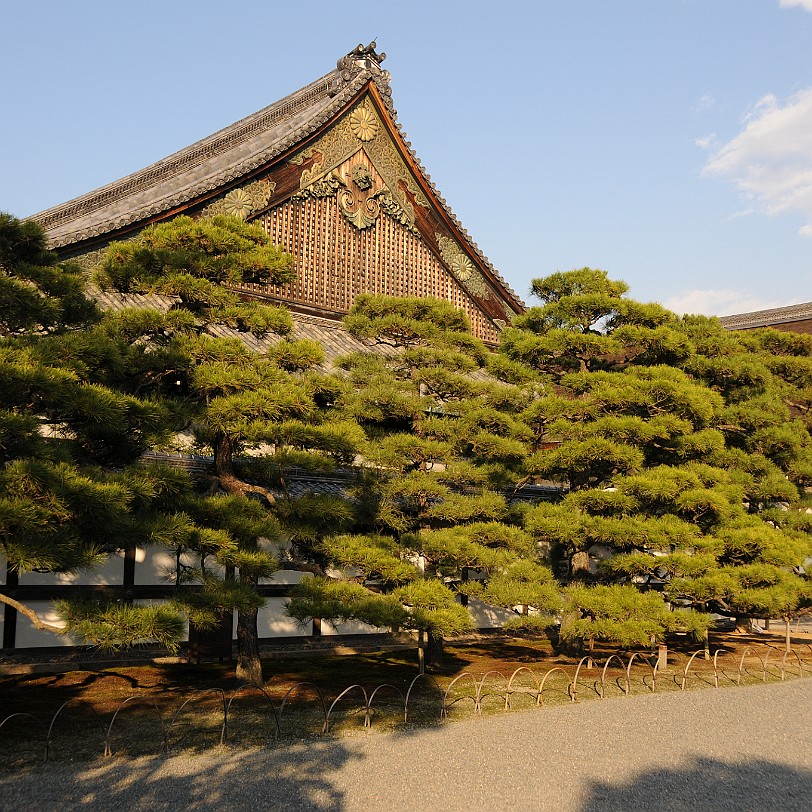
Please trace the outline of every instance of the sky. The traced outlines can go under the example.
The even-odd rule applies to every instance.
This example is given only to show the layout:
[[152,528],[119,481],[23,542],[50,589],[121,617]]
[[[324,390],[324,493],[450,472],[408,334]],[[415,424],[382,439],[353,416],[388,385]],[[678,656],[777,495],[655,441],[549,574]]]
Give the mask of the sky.
[[431,178],[463,225],[507,282],[529,304],[532,279],[586,265],[628,282],[633,299],[661,302],[679,313],[729,314],[812,301],[812,0],[357,0],[353,3],[196,0],[0,0],[0,208],[22,218],[66,201],[144,167],[256,111],[330,71],[343,54],[374,39],[386,58],[399,121]]

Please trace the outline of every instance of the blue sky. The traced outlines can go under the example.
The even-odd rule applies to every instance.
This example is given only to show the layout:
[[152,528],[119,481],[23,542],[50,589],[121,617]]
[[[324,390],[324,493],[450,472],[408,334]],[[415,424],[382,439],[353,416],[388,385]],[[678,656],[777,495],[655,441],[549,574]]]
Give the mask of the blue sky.
[[342,54],[375,38],[392,75],[393,98],[401,124],[441,193],[496,268],[526,301],[531,279],[574,267],[596,266],[629,283],[635,299],[660,301],[680,312],[728,313],[812,301],[812,0],[406,0],[369,3],[177,0],[93,1],[0,0],[0,117],[0,208],[22,217],[60,203],[141,168],[261,108],[329,71]]

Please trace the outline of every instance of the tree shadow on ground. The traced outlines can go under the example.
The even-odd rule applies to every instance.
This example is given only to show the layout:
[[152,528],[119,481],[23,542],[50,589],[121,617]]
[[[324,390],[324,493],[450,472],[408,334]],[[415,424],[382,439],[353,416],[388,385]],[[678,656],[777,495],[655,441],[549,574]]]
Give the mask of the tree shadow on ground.
[[744,812],[807,812],[812,802],[812,771],[795,768],[763,760],[732,764],[710,758],[695,758],[682,767],[663,768],[644,773],[625,783],[590,782],[588,795],[581,812],[626,812],[631,809],[644,809],[650,812],[683,812],[687,810],[734,810]]
[[130,812],[167,812],[188,809],[204,812],[259,809],[339,811],[345,807],[343,793],[333,785],[332,776],[355,758],[340,741],[309,742],[278,749],[236,751],[220,748],[206,756],[144,757],[132,760],[108,759],[84,766],[51,764],[4,778],[4,803],[18,812],[55,808],[68,812],[72,810],[126,810]]

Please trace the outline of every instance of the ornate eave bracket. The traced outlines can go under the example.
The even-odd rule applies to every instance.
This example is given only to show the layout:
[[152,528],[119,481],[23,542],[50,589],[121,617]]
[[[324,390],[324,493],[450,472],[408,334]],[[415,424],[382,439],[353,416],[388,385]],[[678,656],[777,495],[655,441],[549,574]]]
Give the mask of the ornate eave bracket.
[[296,193],[291,199],[295,201],[309,199],[319,199],[335,197],[340,211],[352,226],[360,230],[373,226],[382,212],[391,217],[413,234],[420,236],[410,215],[395,198],[377,173],[363,150],[359,150],[344,163]]
[[260,179],[230,191],[217,200],[205,207],[201,213],[204,216],[225,215],[232,216],[245,220],[266,206],[271,197],[276,186],[274,182],[264,179]]
[[437,232],[435,235],[442,259],[451,274],[463,287],[469,293],[480,299],[488,300],[492,298],[492,293],[486,280],[470,258],[455,241]]

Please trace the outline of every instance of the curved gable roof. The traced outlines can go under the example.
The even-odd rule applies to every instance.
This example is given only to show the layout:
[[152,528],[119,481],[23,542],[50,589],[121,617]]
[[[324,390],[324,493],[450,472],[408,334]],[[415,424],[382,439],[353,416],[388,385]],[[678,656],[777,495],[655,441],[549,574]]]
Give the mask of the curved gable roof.
[[79,254],[134,232],[152,222],[173,216],[212,198],[284,156],[288,156],[329,125],[367,90],[386,112],[387,125],[411,169],[461,245],[465,246],[513,312],[522,312],[525,304],[495,269],[458,220],[420,162],[400,126],[391,99],[390,74],[379,66],[386,55],[376,53],[374,42],[365,47],[361,45],[339,60],[335,69],[310,84],[259,111],[135,173],[30,218],[43,226],[51,246],[64,256]]

